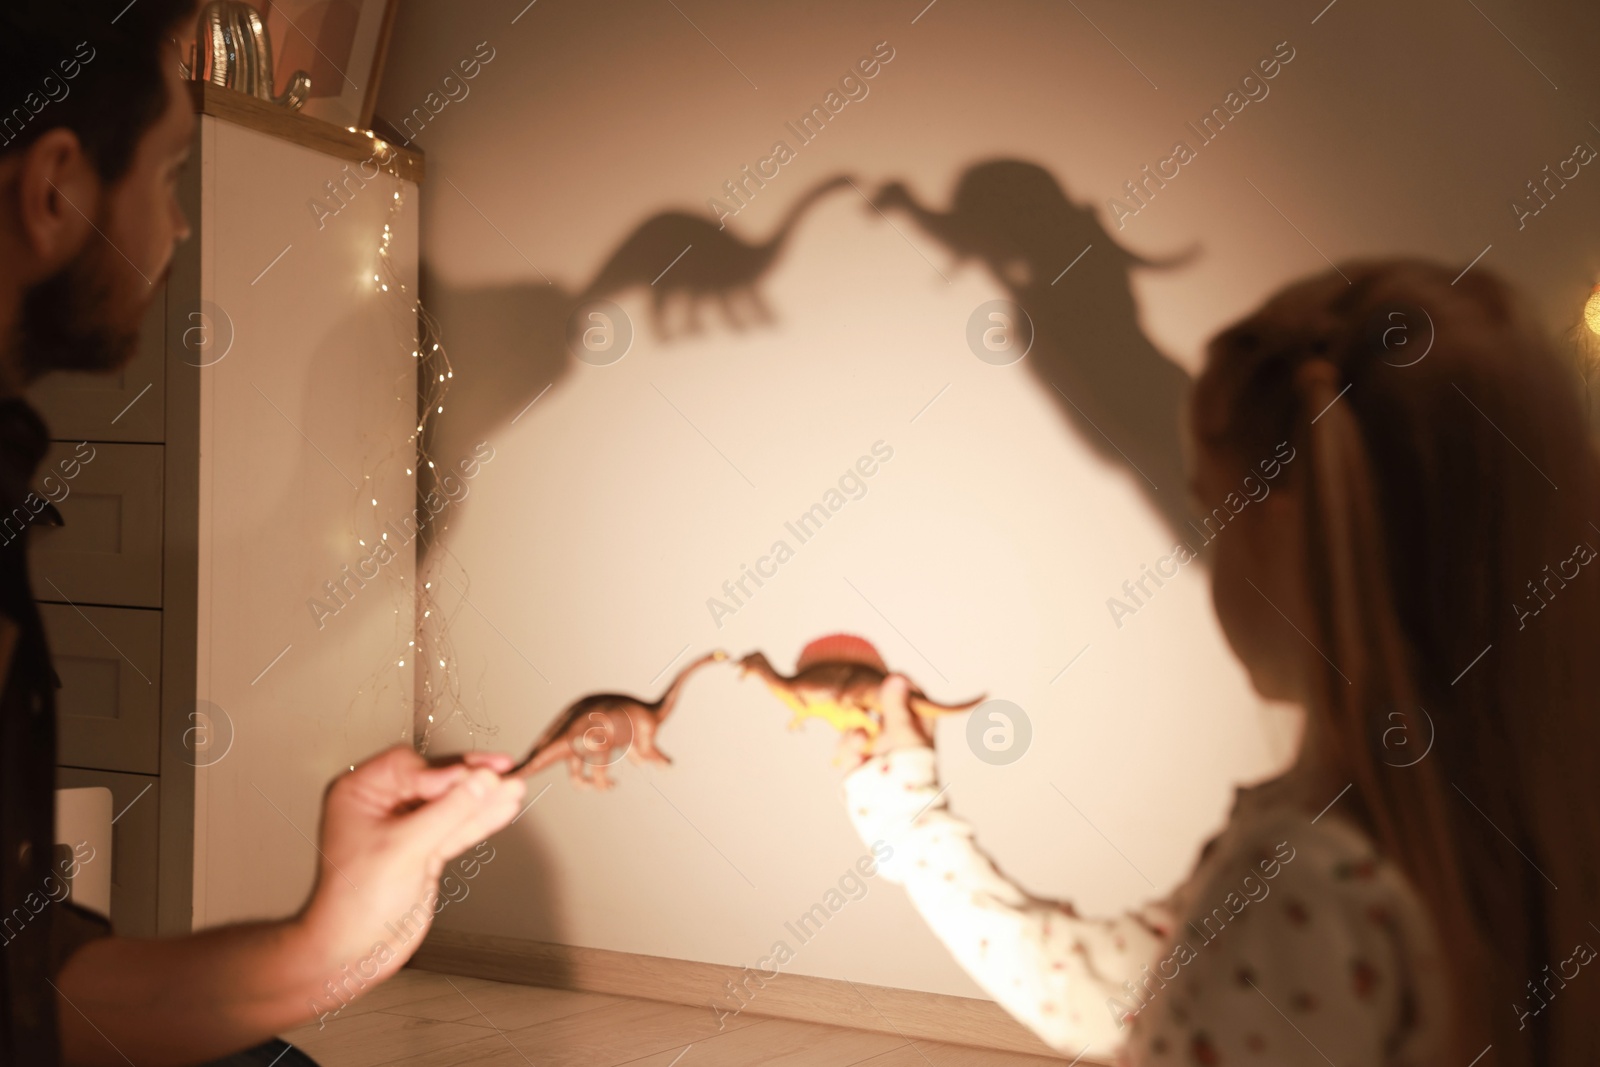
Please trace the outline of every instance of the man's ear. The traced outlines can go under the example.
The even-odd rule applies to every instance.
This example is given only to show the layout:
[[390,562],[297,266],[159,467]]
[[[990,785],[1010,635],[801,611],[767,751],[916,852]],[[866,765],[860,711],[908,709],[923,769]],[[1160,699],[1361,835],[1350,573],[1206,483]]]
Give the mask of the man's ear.
[[94,230],[91,220],[97,211],[101,190],[100,179],[74,131],[59,126],[44,133],[20,155],[13,186],[19,242],[33,261],[24,265],[30,275],[48,276],[67,263],[80,251]]

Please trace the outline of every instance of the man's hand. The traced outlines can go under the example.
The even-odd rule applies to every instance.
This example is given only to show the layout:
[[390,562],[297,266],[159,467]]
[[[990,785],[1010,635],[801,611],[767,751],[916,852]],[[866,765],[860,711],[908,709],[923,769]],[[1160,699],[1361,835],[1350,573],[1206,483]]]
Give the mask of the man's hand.
[[394,972],[417,949],[434,916],[438,880],[448,860],[507,825],[522,807],[523,780],[499,778],[514,762],[508,754],[470,753],[451,766],[433,767],[407,746],[397,745],[336,779],[324,795],[318,880],[307,905],[292,919],[232,924],[181,937],[153,938],[106,937],[92,940],[72,954],[56,979],[64,1063],[76,1065],[163,1067],[213,1060],[335,1011]]
[[315,889],[298,921],[306,927],[332,977],[347,967],[365,981],[380,981],[399,968],[418,947],[436,912],[439,879],[446,862],[507,825],[517,815],[525,792],[524,779],[499,777],[513,765],[511,756],[499,753],[467,753],[458,764],[432,767],[408,745],[396,745],[334,780],[325,796],[322,816],[319,872]]
[[870,738],[864,730],[852,730],[841,739],[835,760],[853,769],[873,756],[897,749],[917,747],[933,748],[932,736],[923,720],[910,709],[907,699],[910,683],[903,674],[889,674],[881,684],[879,698],[882,728],[875,738]]

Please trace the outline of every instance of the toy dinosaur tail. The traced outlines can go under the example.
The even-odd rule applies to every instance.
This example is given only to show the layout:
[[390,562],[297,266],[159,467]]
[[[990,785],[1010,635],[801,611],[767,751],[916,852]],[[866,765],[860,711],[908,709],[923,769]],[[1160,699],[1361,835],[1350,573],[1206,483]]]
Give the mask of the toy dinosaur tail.
[[504,777],[530,777],[552,764],[565,758],[569,754],[548,741],[534,747],[532,752],[519,764],[506,773]]
[[931,700],[921,693],[912,693],[907,700],[913,711],[925,717],[931,717],[947,714],[954,714],[969,711],[984,702],[987,698],[983,695],[961,704],[951,705],[942,704]]

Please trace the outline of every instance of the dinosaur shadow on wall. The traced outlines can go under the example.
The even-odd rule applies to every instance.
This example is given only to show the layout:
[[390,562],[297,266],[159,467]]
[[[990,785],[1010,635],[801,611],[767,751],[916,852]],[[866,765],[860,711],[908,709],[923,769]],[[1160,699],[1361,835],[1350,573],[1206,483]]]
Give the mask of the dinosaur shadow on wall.
[[1032,344],[1023,360],[1082,440],[1107,462],[1124,468],[1174,533],[1187,538],[1190,515],[1179,416],[1191,380],[1186,371],[1166,358],[1142,333],[1130,281],[1134,268],[1171,269],[1191,262],[1196,249],[1165,260],[1149,260],[1121,248],[1101,224],[1094,210],[1072,203],[1051,173],[1034,163],[1005,159],[976,163],[963,173],[947,212],[935,212],[917,201],[902,182],[886,182],[874,196],[874,207],[888,214],[905,213],[960,261],[982,261],[1032,321]]
[[[1122,249],[1091,209],[1074,203],[1047,169],[1030,162],[1003,158],[973,164],[963,174],[947,211],[936,211],[919,202],[901,181],[883,183],[864,210],[873,219],[906,215],[959,261],[981,261],[1031,319],[1034,339],[1023,361],[1081,439],[1105,461],[1124,470],[1173,532],[1186,540],[1191,532],[1180,416],[1190,377],[1143,336],[1130,282],[1134,269],[1172,269],[1190,263],[1196,250],[1156,261]],[[573,294],[553,284],[513,284],[482,289],[454,290],[424,269],[422,289],[427,305],[442,323],[457,371],[447,414],[435,423],[428,450],[444,458],[468,453],[487,427],[502,427],[538,410],[530,407],[579,363],[588,308],[631,290],[649,290],[652,329],[659,338],[671,339],[706,329],[701,309],[715,303],[729,326],[739,330],[776,321],[757,286],[774,266],[805,214],[827,195],[852,184],[843,174],[818,183],[795,200],[766,241],[748,242],[715,225],[710,216],[671,210],[650,216],[626,236],[583,290]]]
[[[442,327],[455,372],[445,413],[432,424],[426,450],[434,457],[467,456],[488,427],[500,428],[538,410],[529,408],[581,361],[603,365],[611,360],[604,348],[621,337],[609,299],[639,288],[650,292],[650,328],[664,342],[707,330],[701,309],[714,303],[729,326],[739,330],[778,322],[757,286],[772,269],[807,212],[828,194],[851,186],[843,174],[820,182],[798,197],[766,240],[751,243],[718,226],[709,216],[669,210],[650,216],[619,243],[589,284],[575,294],[555,284],[518,283],[477,289],[455,289],[422,265],[421,290],[425,306]],[[587,343],[591,326],[599,323],[606,341],[597,350]],[[424,557],[434,545],[432,536],[422,539]],[[433,486],[425,482],[418,486],[424,496]]]
[[770,270],[804,214],[828,193],[851,186],[851,178],[841,175],[817,184],[792,204],[771,237],[753,245],[714,225],[705,215],[674,211],[657,214],[636,228],[617,248],[581,296],[580,303],[606,298],[640,286],[650,288],[653,326],[659,338],[669,337],[667,322],[673,303],[681,305],[686,332],[701,333],[700,307],[714,299],[731,327],[741,330],[755,323],[772,324],[777,320],[757,289],[757,282]]

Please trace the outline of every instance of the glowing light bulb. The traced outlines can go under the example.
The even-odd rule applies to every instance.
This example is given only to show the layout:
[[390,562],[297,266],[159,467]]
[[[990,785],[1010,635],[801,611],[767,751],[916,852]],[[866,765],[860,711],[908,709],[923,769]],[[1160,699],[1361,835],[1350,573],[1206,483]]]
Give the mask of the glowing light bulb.
[[1584,318],[1585,324],[1590,331],[1600,335],[1600,286],[1598,284],[1584,306]]

